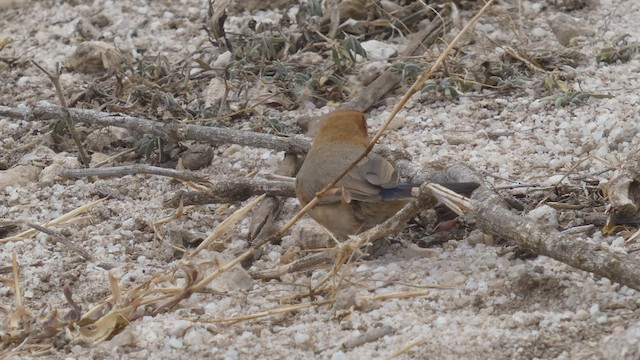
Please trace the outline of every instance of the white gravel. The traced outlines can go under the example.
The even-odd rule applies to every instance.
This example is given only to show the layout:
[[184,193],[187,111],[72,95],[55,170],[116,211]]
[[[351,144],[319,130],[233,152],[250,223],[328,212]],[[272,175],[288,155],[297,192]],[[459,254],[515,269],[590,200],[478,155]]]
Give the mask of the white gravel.
[[[415,343],[401,358],[465,359],[631,359],[640,357],[640,299],[637,292],[546,258],[514,261],[496,254],[496,247],[454,241],[434,250],[436,256],[415,258],[393,248],[385,257],[352,266],[347,288],[357,299],[439,285],[423,296],[380,301],[357,301],[345,310],[322,306],[225,326],[191,319],[209,319],[245,315],[279,307],[279,298],[301,292],[327,275],[327,268],[283,277],[283,281],[244,283],[227,292],[195,294],[172,312],[131,322],[122,333],[102,344],[71,344],[54,350],[44,358],[61,359],[107,358],[156,359],[199,358],[232,359],[265,358],[307,359],[358,359],[383,358]],[[640,40],[640,3],[628,0],[601,0],[596,4],[570,13],[596,32],[579,47],[589,60],[575,70],[575,85],[584,91],[613,96],[558,108],[531,89],[521,94],[497,94],[492,91],[468,91],[457,101],[436,97],[431,93],[416,94],[382,142],[406,150],[420,167],[464,161],[487,176],[488,181],[495,184],[551,181],[590,155],[575,171],[584,175],[605,168],[601,160],[616,164],[640,144],[638,113],[640,106],[640,57],[627,63],[595,64],[595,54],[614,37],[627,33]],[[42,224],[81,205],[111,195],[79,221],[59,229],[103,263],[124,265],[113,272],[125,290],[143,282],[149,275],[173,265],[173,251],[155,241],[151,224],[176,212],[163,206],[164,199],[186,187],[170,179],[151,176],[127,176],[120,178],[64,181],[48,176],[27,184],[0,189],[0,218],[11,220],[26,220]],[[145,54],[164,55],[174,62],[186,57],[209,40],[201,28],[207,9],[202,1],[158,2],[86,1],[36,1],[0,11],[0,39],[9,36],[15,41],[0,52],[0,58],[23,56],[50,68],[70,55],[81,40],[74,30],[79,19],[99,12],[112,21],[101,32],[119,48],[135,57]],[[0,244],[0,264],[9,264],[12,252],[17,254],[26,306],[36,312],[47,304],[64,312],[70,310],[60,289],[68,284],[76,301],[86,311],[110,295],[106,271],[56,246],[43,234],[27,240]],[[546,20],[559,11],[546,1],[504,1],[504,7],[521,4],[522,19],[517,21],[517,35],[489,13],[476,30],[485,32],[488,38],[514,46],[523,38],[529,48],[560,48]],[[14,106],[55,97],[46,77],[34,67],[27,64],[0,69],[0,105]],[[283,154],[232,145],[217,147],[212,164],[200,172],[212,178],[221,173],[245,176],[253,171],[272,172]],[[158,235],[164,239],[169,229],[180,228],[206,235],[240,205],[207,206],[190,209],[185,216],[160,227]],[[0,118],[0,153],[42,138],[49,124]],[[381,325],[392,326],[394,333],[352,349],[342,349],[342,342]],[[239,32],[250,18],[265,22],[280,19],[276,10],[229,17],[228,25]],[[396,94],[368,113],[374,131],[402,94]],[[245,247],[249,224],[247,218],[231,233],[231,254]],[[271,245],[255,266],[262,269],[276,264],[284,251],[280,245]],[[402,46],[366,43],[375,61],[384,61]],[[71,73],[62,78],[64,89],[81,89],[93,80],[91,76]],[[485,49],[488,59],[502,51],[479,34],[468,50]],[[310,107],[280,114],[282,123],[293,124],[298,116],[328,112]],[[624,252],[624,238],[597,233],[590,241],[605,242]],[[39,158],[45,165],[73,166],[69,154],[55,154],[53,159]],[[2,308],[13,308],[14,296],[4,281],[0,287]],[[285,218],[294,212],[295,202],[288,201],[282,213]],[[221,55],[217,64],[227,64],[230,55]],[[508,13],[515,18],[517,6]]]

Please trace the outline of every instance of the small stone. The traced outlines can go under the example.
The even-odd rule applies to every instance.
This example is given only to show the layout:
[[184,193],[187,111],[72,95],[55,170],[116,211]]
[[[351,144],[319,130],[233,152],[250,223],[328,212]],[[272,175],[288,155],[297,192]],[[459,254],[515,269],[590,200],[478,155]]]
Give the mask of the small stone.
[[328,232],[320,225],[311,219],[302,219],[296,223],[291,231],[291,235],[287,241],[283,243],[283,247],[288,248],[296,246],[303,250],[329,248],[334,247],[336,243]]
[[351,290],[341,290],[337,295],[334,303],[332,307],[334,311],[347,310],[356,305],[356,295],[355,291]]
[[310,339],[309,334],[297,333],[294,336],[294,342],[299,346],[306,344]]
[[183,348],[184,345],[182,341],[176,338],[173,337],[169,339],[167,343],[170,347],[177,349],[179,349]]
[[226,351],[224,357],[225,360],[234,360],[238,359],[238,353],[237,351],[233,349],[230,349]]
[[398,53],[395,47],[387,42],[382,42],[378,40],[369,40],[361,43],[362,48],[366,51],[368,60],[376,61],[387,60]]
[[563,13],[561,13],[547,21],[555,36],[559,43],[565,46],[570,44],[571,39],[581,36],[591,36],[595,33],[591,29],[587,27],[585,22]]
[[213,67],[216,68],[223,68],[230,64],[231,60],[232,60],[232,56],[231,52],[227,51],[220,55],[219,55],[213,63]]
[[210,165],[212,160],[214,156],[214,152],[212,147],[204,145],[200,146],[198,145],[194,145],[188,149],[181,155],[183,167],[187,169],[193,171],[202,169]]
[[574,319],[578,321],[583,321],[589,318],[589,314],[586,310],[582,309],[579,309],[575,314]]
[[132,346],[136,344],[136,338],[131,330],[125,329],[125,330],[113,337],[108,343],[108,347],[119,347]]
[[126,58],[125,54],[120,53],[116,47],[112,44],[100,41],[87,41],[78,45],[75,52],[66,59],[65,63],[65,67],[73,71],[88,74],[103,73],[116,64],[120,64],[124,62]]
[[[253,288],[254,282],[253,280],[247,271],[239,265],[237,265],[224,272],[207,285],[207,288],[218,292],[222,291],[223,292],[246,291]],[[211,252],[205,256],[211,258],[215,258],[217,263],[221,265],[228,263],[234,260],[234,256],[230,254],[224,253]],[[210,268],[205,270],[210,271]],[[203,271],[204,274],[207,271]]]
[[54,182],[59,176],[61,172],[67,169],[75,169],[80,167],[80,163],[76,157],[68,156],[69,154],[65,153],[61,153],[55,155],[53,159],[53,163],[42,170],[39,175],[39,181],[45,183]]
[[41,169],[35,166],[23,165],[19,165],[10,169],[0,171],[0,190],[2,190],[9,186],[14,187],[22,186],[32,182],[36,181],[41,170]]
[[349,358],[345,353],[341,351],[338,351],[332,355],[331,360],[349,360]]
[[542,206],[534,209],[530,211],[527,215],[527,217],[533,220],[541,225],[556,229],[557,229],[558,225],[557,212],[556,210],[547,205]]
[[483,244],[484,242],[484,233],[478,229],[474,229],[467,237],[466,239],[468,243],[469,244],[473,246],[479,244]]
[[182,337],[188,328],[189,328],[194,324],[190,321],[186,320],[176,320],[172,322],[171,321],[171,326],[168,330],[168,334],[174,336],[178,337]]

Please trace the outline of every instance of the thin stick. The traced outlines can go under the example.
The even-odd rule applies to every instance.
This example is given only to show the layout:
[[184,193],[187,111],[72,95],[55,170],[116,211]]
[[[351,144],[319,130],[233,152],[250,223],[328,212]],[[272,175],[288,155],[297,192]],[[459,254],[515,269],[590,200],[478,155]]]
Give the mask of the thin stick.
[[100,176],[116,176],[121,177],[127,175],[149,174],[174,178],[187,181],[200,182],[207,182],[208,180],[204,177],[189,171],[181,171],[142,164],[137,164],[135,165],[99,168],[77,169],[68,169],[60,173],[60,176],[64,178]]
[[111,162],[114,161],[122,156],[136,151],[135,147],[130,149],[127,149],[112,156],[92,166],[94,168],[98,168]]
[[414,347],[426,342],[429,338],[422,338],[411,343],[399,350],[391,354],[384,359],[386,360],[390,360],[395,358],[407,352]]
[[[174,123],[170,124],[117,113],[111,113],[85,109],[72,108],[68,110],[75,121],[94,125],[111,126],[125,128],[135,132],[144,133],[174,141],[193,140],[211,144],[233,144],[270,149],[293,154],[305,154],[311,146],[311,140],[304,136],[298,135],[287,137],[249,131],[235,130],[236,129]],[[31,107],[10,107],[0,105],[0,116],[21,119],[25,121],[47,120],[63,117],[65,110],[59,106],[50,103],[46,101],[41,101]],[[377,145],[374,151],[385,157],[392,159],[407,159],[408,155],[403,151],[393,150],[385,146]]]
[[350,350],[365,344],[371,342],[375,341],[385,336],[393,334],[396,330],[390,326],[381,326],[383,327],[374,328],[361,335],[343,342],[341,346],[343,349]]
[[16,309],[22,308],[24,304],[23,301],[21,291],[19,275],[19,267],[17,261],[17,256],[15,250],[12,253],[12,270],[14,281],[14,287],[16,302]]
[[76,131],[75,122],[70,112],[64,95],[59,80],[62,73],[62,69],[58,64],[55,75],[49,72],[32,59],[32,63],[48,76],[54,86],[62,108],[64,112],[64,119],[67,125],[70,134],[75,143],[78,148],[80,161],[84,167],[89,167],[90,163],[90,158],[86,152],[80,139]]
[[233,317],[218,319],[207,320],[195,319],[189,319],[189,320],[202,323],[224,323],[228,324],[255,319],[272,315],[291,312],[306,308],[328,304],[332,303],[336,300],[325,300],[321,301],[317,301],[308,303],[287,306],[271,310],[264,311],[248,315]]
[[68,249],[76,253],[82,257],[85,261],[89,262],[93,262],[94,258],[85,250],[76,245],[64,236],[53,230],[37,224],[29,222],[23,222],[28,226],[39,231],[50,235],[55,242],[59,243]]

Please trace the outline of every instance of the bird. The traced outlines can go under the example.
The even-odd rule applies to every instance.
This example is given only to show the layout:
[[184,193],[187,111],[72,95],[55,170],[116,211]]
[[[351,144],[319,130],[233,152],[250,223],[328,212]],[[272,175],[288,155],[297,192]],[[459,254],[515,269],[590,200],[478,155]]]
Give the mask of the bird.
[[[381,223],[390,218],[412,200],[411,188],[421,185],[401,182],[399,175],[392,163],[376,153],[370,152],[331,189],[321,196],[317,204],[307,211],[311,218],[331,232],[337,240],[343,241],[352,235],[356,235]],[[365,115],[361,111],[345,109],[331,112],[322,119],[317,134],[295,179],[295,190],[296,196],[303,207],[315,197],[316,193],[322,190],[351,165],[365,150],[370,142]],[[455,191],[459,189],[475,189],[480,184],[470,183],[441,184]]]

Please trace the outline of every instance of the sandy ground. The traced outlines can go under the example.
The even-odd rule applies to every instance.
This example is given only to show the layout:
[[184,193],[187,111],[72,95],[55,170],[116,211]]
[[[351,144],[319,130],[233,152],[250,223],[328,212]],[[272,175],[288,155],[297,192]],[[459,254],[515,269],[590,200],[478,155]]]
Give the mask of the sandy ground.
[[[346,306],[319,306],[225,326],[203,320],[251,314],[284,306],[277,299],[303,292],[327,274],[327,267],[286,276],[280,281],[254,281],[241,271],[220,281],[215,292],[195,294],[168,313],[133,321],[115,338],[98,344],[60,341],[44,358],[61,359],[116,358],[148,359],[205,358],[223,359],[280,358],[357,359],[384,358],[412,344],[416,345],[398,358],[460,359],[551,359],[640,359],[640,299],[636,291],[546,258],[520,259],[498,255],[499,246],[472,245],[466,239],[451,240],[428,255],[403,250],[396,243],[385,256],[344,268],[349,273],[338,294]],[[597,64],[594,56],[617,36],[629,33],[633,42],[640,37],[640,3],[630,0],[602,0],[566,13],[580,20],[579,49],[586,59],[573,70],[571,85],[589,93],[610,94],[611,98],[591,98],[580,104],[557,107],[531,88],[512,93],[469,90],[457,101],[424,93],[415,96],[399,117],[401,122],[383,138],[382,143],[408,151],[416,166],[464,161],[486,176],[490,184],[542,183],[590,156],[618,165],[640,141],[637,115],[640,60],[636,57],[625,63]],[[103,13],[110,23],[100,30],[106,39],[134,57],[144,54],[165,56],[174,63],[209,43],[202,29],[207,10],[204,2],[190,1],[37,1],[0,8],[0,39],[10,35],[14,42],[0,51],[0,58],[20,57],[15,64],[0,63],[0,105],[12,106],[56,99],[46,76],[25,60],[32,59],[50,69],[70,56],[81,41],[75,26],[81,18]],[[123,265],[112,271],[124,289],[132,288],[156,272],[176,266],[173,250],[155,240],[150,224],[175,213],[162,202],[185,186],[171,179],[152,176],[129,176],[92,181],[52,179],[43,172],[34,180],[0,189],[0,218],[44,223],[77,207],[111,194],[80,221],[62,228],[63,233],[104,263]],[[25,240],[0,244],[0,264],[9,265],[14,251],[17,255],[25,304],[36,314],[42,309],[70,310],[61,288],[69,285],[75,300],[85,311],[111,295],[105,269],[53,244],[44,233]],[[494,43],[538,49],[562,49],[548,21],[563,12],[562,1],[499,2],[512,15],[516,33],[490,15],[478,25],[475,46],[486,52],[468,56],[495,58],[501,51]],[[74,149],[57,154],[46,147],[47,123],[0,118],[0,148],[5,166],[26,165],[75,167]],[[199,172],[208,177],[274,172],[283,153],[226,145],[215,148],[212,164]],[[197,206],[183,217],[160,226],[158,233],[164,240],[174,228],[205,235],[242,204]],[[300,115],[318,115],[331,110],[307,104],[293,111],[265,110],[292,130]],[[246,246],[249,219],[244,220],[233,230],[226,249],[236,255]],[[62,75],[62,87],[76,93],[91,83],[96,76],[72,72]],[[343,348],[343,342],[385,325],[390,328],[386,336],[354,348]],[[230,30],[251,18],[258,21],[276,17],[277,9],[231,15],[226,23]],[[367,113],[374,131],[401,95],[400,91]],[[254,270],[275,267],[286,245],[269,245]],[[624,252],[626,245],[619,234],[607,235],[595,230],[586,241],[604,242]],[[600,161],[588,160],[576,169],[576,175],[593,174],[607,167]],[[400,299],[369,300],[372,296],[425,289],[424,294]],[[0,285],[1,307],[12,310],[16,302],[10,286]],[[43,146],[35,156],[15,158],[16,150],[34,141]],[[282,218],[289,218],[297,207],[293,198],[285,203]],[[389,46],[401,48],[407,40],[395,39]],[[604,182],[611,173],[603,173],[590,178]],[[463,22],[473,13],[461,11]],[[105,149],[111,155],[123,149]]]

